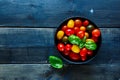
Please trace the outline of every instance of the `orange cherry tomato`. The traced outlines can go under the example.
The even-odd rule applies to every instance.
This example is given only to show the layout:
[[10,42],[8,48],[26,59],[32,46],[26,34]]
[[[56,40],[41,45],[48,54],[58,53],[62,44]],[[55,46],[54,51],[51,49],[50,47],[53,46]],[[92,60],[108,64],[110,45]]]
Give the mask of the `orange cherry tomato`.
[[82,25],[82,21],[80,19],[76,19],[74,22],[74,26],[77,27],[83,26]]
[[68,27],[65,25],[62,27],[62,31],[65,31]]
[[86,31],[85,34],[86,38],[89,38],[89,35]]
[[92,36],[97,37],[101,36],[99,35],[101,34],[99,29],[94,29],[92,32]]
[[82,26],[80,28],[81,31],[86,31],[86,27]]

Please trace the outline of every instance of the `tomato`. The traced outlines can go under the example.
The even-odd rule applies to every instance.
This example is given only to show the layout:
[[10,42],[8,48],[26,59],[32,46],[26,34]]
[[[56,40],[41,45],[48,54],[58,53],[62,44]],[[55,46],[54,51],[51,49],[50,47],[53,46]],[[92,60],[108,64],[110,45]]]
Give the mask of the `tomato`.
[[67,24],[68,29],[69,28],[73,28],[74,26],[74,21],[71,19],[70,19]]
[[62,42],[67,43],[68,42],[68,38],[69,37],[65,36],[62,38]]
[[94,42],[98,42],[98,37],[92,37],[92,40],[94,40]]
[[69,54],[70,59],[74,61],[76,61],[80,60],[80,55],[72,52]]
[[85,48],[81,49],[80,54],[80,56],[86,56],[87,54],[87,50],[88,49]]
[[90,56],[94,55],[93,54],[93,51],[91,50],[87,50],[87,54]]
[[84,37],[85,33],[84,31],[79,31],[77,34],[78,37],[82,39]]
[[92,32],[92,36],[97,37],[101,36],[100,35],[100,30],[98,29],[94,29]]
[[62,39],[63,35],[64,37],[64,32],[61,30],[57,32],[57,38],[58,40]]
[[86,31],[86,27],[82,26],[80,28],[81,31]]
[[61,53],[65,56],[68,56],[70,53],[70,51],[66,50],[65,49],[63,53]]
[[74,35],[74,30],[72,29],[68,29],[70,28],[66,29],[65,34],[68,36],[72,35],[73,33]]
[[84,61],[87,59],[87,56],[81,56],[81,60]]
[[88,19],[87,21],[86,19],[83,23],[83,26],[87,26],[89,23]]
[[64,31],[68,28],[65,24],[63,27],[62,27],[63,32]]
[[75,53],[79,53],[80,51],[80,50],[79,46],[75,45],[74,44],[71,48],[71,50]]
[[87,28],[87,29],[90,33],[95,27],[92,25],[88,25]]
[[80,19],[76,19],[74,22],[75,27],[79,27],[82,26],[82,21]]
[[60,51],[64,51],[64,47],[65,48],[63,43],[59,43],[57,46],[58,50]]
[[65,46],[65,50],[70,51],[72,46],[73,45],[67,44]]
[[74,31],[76,35],[80,30],[79,27],[74,27]]
[[86,31],[85,34],[86,38],[89,38],[89,35]]
[[90,41],[95,42],[93,39],[86,39],[86,42]]

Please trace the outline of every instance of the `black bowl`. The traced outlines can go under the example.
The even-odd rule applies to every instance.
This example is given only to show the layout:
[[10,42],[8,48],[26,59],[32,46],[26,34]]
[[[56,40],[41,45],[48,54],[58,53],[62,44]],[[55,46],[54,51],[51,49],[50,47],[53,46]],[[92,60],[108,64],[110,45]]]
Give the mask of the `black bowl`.
[[[88,20],[90,25],[91,23],[97,30],[98,28],[96,24],[95,24],[90,20],[86,18],[80,17],[72,17],[70,18],[69,18],[63,21],[57,29],[55,33],[54,39],[55,43],[55,46],[57,50],[61,56],[64,60],[71,64],[83,64],[87,63],[95,58],[97,53],[98,53],[98,51],[101,45],[101,39],[102,39],[101,34],[99,38],[98,37],[98,42],[96,43],[97,45],[97,49],[93,51],[94,55],[93,53],[92,57],[87,57],[87,60],[85,61],[75,61],[68,59],[70,58],[65,56],[61,53],[63,52],[60,52],[57,48],[58,41],[56,37],[57,35],[57,33],[60,29],[61,31],[62,26],[66,24],[67,24],[67,23],[70,19],[75,20],[76,19],[80,19],[82,21]],[[100,29],[99,28],[99,30],[100,30]]]

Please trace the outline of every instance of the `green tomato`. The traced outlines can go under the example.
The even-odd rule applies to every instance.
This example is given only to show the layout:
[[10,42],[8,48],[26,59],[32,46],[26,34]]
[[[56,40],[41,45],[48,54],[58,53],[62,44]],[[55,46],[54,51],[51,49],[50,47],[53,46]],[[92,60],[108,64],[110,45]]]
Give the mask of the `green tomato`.
[[89,41],[85,43],[85,47],[90,50],[96,50],[97,46],[95,42],[91,41]]

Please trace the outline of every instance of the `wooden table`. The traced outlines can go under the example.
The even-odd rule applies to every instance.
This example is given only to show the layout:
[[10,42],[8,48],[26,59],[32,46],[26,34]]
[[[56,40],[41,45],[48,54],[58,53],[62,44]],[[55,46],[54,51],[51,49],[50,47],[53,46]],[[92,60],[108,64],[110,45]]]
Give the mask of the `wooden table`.
[[[120,80],[120,4],[119,6],[120,0],[108,0],[110,1],[104,0],[50,0],[0,0],[0,64],[0,80]],[[98,54],[95,59],[88,63],[83,65],[75,65],[67,63],[64,60],[65,65],[63,69],[59,70],[55,69],[52,68],[48,62],[48,56],[53,55],[59,56],[59,54],[55,48],[54,43],[54,36],[56,28],[60,25],[60,23],[66,19],[67,18],[72,17],[74,16],[78,16],[85,17],[93,21],[101,29],[102,33],[102,43],[99,51]]]

